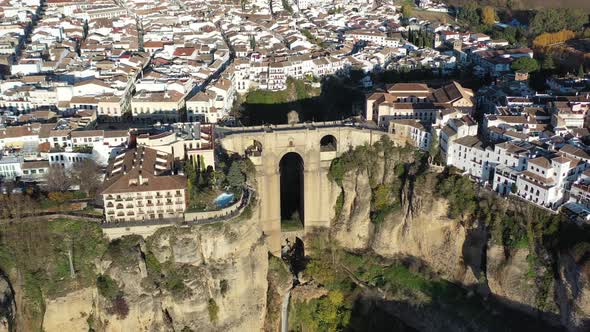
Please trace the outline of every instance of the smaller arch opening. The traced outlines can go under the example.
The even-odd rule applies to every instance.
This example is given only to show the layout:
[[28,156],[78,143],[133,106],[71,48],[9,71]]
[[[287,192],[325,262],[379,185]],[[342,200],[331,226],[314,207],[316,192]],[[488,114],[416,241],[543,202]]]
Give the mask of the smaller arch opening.
[[330,151],[336,151],[337,149],[337,142],[336,138],[332,135],[325,135],[320,141],[320,150],[321,152]]

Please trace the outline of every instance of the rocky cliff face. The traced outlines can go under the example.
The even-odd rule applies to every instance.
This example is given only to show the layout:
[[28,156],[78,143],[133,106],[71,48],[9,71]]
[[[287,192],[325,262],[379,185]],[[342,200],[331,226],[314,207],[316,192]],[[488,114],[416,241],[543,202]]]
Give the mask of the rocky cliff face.
[[0,332],[6,332],[10,331],[13,327],[14,321],[14,316],[16,308],[13,291],[9,283],[7,278],[2,274],[0,274]]
[[[370,170],[363,166],[347,170],[342,178],[341,185],[344,197],[341,212],[333,221],[332,235],[342,247],[352,251],[369,251],[388,258],[410,258],[425,263],[446,279],[468,286],[472,286],[485,296],[490,295],[510,306],[547,319],[555,324],[562,324],[572,331],[587,331],[589,322],[590,312],[588,273],[579,264],[571,254],[560,254],[557,262],[559,274],[553,277],[550,266],[537,268],[539,277],[532,275],[529,248],[510,248],[495,244],[491,235],[492,231],[483,220],[467,220],[461,217],[448,218],[448,199],[434,195],[437,174],[426,174],[414,180],[411,171],[401,180],[390,176],[393,162],[382,157],[373,160]],[[392,207],[384,215],[376,218],[375,207],[379,188],[383,186],[400,188],[399,195],[388,199]],[[400,158],[399,163],[407,161]]]
[[[400,198],[393,198],[399,206],[385,217],[382,222],[376,224],[371,221],[371,204],[372,188],[366,171],[354,169],[347,174],[342,182],[344,201],[341,214],[333,223],[333,235],[343,247],[353,250],[371,250],[384,257],[415,257],[423,261],[448,278],[466,284],[476,284],[481,271],[481,251],[485,241],[485,234],[472,235],[468,241],[468,233],[473,233],[477,226],[467,227],[461,221],[447,218],[447,202],[443,199],[434,199],[433,190],[435,178],[434,174],[423,179],[424,183],[417,186],[406,182]],[[397,181],[386,168],[391,166],[392,162],[387,162],[379,158],[375,163],[373,172],[378,180],[373,186],[391,183]]]
[[[241,221],[234,223],[183,228],[168,228],[160,230],[146,241],[139,239],[130,252],[125,253],[124,260],[108,253],[97,263],[99,272],[112,278],[123,292],[129,311],[125,318],[112,312],[110,301],[99,295],[97,289],[93,287],[78,290],[65,296],[47,301],[43,325],[45,331],[74,331],[87,330],[89,326],[99,331],[257,331],[262,329],[266,310],[267,274],[268,263],[267,250],[256,222]],[[167,264],[172,264],[174,269],[162,268]],[[167,285],[172,279],[180,285]],[[164,275],[153,275],[154,270]]]
[[586,331],[590,330],[590,261],[588,261],[588,252],[585,257],[581,257],[580,253],[564,252],[559,255],[558,264],[559,277],[557,281],[556,291],[561,317],[561,322],[565,325],[575,327],[580,331]]

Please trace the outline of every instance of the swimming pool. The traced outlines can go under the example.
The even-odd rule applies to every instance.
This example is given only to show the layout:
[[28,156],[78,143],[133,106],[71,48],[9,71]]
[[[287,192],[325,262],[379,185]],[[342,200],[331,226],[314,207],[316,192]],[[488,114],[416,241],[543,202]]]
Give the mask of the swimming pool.
[[221,193],[214,201],[214,203],[218,206],[216,207],[222,208],[226,207],[232,202],[234,198],[234,194],[226,193]]

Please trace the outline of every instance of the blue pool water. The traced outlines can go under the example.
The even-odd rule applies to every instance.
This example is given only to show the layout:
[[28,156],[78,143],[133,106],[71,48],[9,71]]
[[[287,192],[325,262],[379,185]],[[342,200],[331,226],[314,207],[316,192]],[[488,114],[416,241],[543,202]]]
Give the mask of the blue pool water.
[[219,208],[223,208],[227,206],[232,202],[234,198],[234,194],[225,193],[221,193],[214,201],[214,202]]

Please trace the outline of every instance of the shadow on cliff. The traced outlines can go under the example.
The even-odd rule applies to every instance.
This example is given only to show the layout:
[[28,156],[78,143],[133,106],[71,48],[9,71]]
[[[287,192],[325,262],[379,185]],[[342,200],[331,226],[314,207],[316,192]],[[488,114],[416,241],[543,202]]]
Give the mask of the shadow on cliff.
[[438,278],[419,257],[403,257],[395,261],[408,268],[413,274],[423,276],[424,281],[399,280],[400,284],[406,283],[406,288],[388,284],[361,290],[357,296],[353,306],[348,331],[486,331],[567,331],[562,325],[552,325],[559,323],[559,315],[543,312],[524,304],[495,296],[481,297],[475,288],[467,288]]
[[511,331],[520,332],[524,331],[551,332],[567,331],[564,327],[551,325],[534,317],[517,310],[508,307],[494,300],[487,300],[486,307],[482,308],[479,315],[470,318],[453,315],[453,307],[446,308],[448,311],[443,311],[438,304],[419,305],[413,304],[408,301],[392,300],[387,300],[370,291],[364,291],[357,299],[354,304],[350,322],[345,331],[394,331],[398,332],[413,331],[438,331],[442,332],[465,331]]

